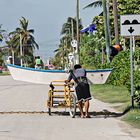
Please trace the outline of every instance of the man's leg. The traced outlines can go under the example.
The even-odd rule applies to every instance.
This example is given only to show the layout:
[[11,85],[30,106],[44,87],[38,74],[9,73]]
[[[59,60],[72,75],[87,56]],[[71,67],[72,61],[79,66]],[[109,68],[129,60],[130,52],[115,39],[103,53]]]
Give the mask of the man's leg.
[[87,116],[89,116],[89,111],[88,113],[89,109],[89,100],[88,99],[84,101],[86,102],[84,103],[85,107],[85,116],[89,117]]
[[82,101],[80,101],[77,103],[80,111],[81,117],[82,118],[84,118],[84,114],[83,109]]

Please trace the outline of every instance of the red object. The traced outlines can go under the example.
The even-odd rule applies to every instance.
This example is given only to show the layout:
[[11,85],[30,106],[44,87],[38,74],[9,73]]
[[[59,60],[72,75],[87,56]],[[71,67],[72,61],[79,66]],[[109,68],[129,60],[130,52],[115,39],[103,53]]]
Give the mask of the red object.
[[114,49],[115,47],[119,52],[121,50],[120,45],[116,45],[118,44],[114,45]]

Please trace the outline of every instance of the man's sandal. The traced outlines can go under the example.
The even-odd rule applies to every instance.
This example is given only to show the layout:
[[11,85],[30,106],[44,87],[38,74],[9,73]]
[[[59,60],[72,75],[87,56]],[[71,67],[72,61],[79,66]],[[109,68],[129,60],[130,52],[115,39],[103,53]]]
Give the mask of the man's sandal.
[[86,115],[85,118],[91,118],[90,115]]

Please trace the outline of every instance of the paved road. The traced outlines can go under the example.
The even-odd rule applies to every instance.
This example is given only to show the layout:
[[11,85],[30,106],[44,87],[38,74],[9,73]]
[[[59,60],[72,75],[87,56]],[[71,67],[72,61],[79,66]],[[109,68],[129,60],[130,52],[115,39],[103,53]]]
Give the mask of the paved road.
[[[93,99],[91,102],[90,113],[91,111],[92,118],[88,119],[82,119],[77,115],[74,119],[69,116],[65,114],[60,114],[56,112],[51,116],[47,115],[47,110],[45,106],[45,102],[47,97],[48,85],[42,85],[15,81],[9,76],[1,76],[0,79],[0,136],[0,140],[67,140],[86,140],[84,139],[91,140],[95,139],[102,140],[140,140],[139,134],[137,135],[140,131],[133,129],[127,125],[125,123],[121,122],[119,118],[112,117],[104,118],[104,115],[100,115],[94,116],[95,111],[97,113],[102,112],[103,109],[107,109],[108,111],[113,112],[114,110],[107,104],[105,104],[97,100]],[[20,114],[17,114],[18,111],[20,111]],[[8,112],[4,114],[1,112]],[[12,111],[12,113],[7,113]],[[26,110],[28,112],[26,115]]]

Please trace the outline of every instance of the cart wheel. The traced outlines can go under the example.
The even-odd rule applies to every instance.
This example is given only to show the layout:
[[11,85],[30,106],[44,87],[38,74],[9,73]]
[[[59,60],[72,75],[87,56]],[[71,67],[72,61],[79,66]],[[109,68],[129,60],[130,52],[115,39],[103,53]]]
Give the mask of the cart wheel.
[[49,91],[48,96],[48,112],[50,116],[51,114],[51,91]]
[[72,92],[70,95],[70,108],[69,113],[72,118],[74,118],[76,113],[76,97]]

